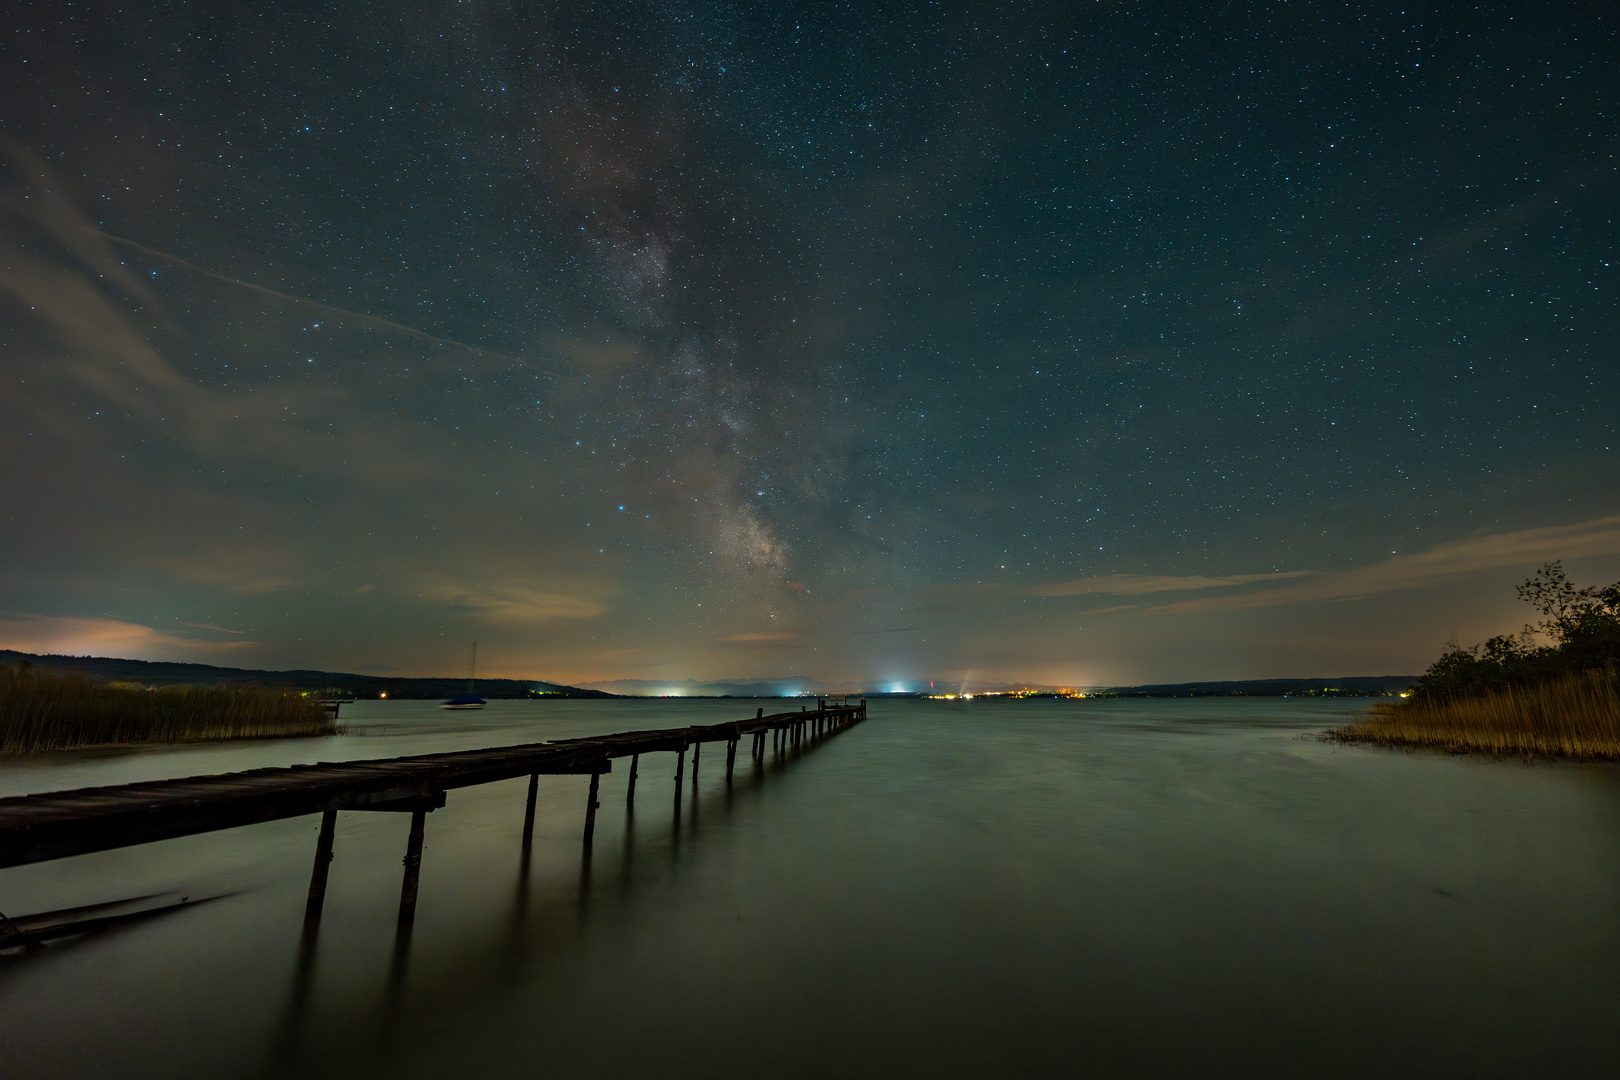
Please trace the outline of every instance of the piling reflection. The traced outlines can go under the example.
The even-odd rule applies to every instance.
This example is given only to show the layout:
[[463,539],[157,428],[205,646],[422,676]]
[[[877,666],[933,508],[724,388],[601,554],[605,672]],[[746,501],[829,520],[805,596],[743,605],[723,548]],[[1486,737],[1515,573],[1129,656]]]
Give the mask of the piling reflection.
[[289,1066],[298,1059],[304,1021],[308,1008],[316,965],[320,932],[320,921],[318,916],[304,920],[299,939],[294,967],[281,1017],[272,1040],[270,1052],[273,1071]]
[[[449,954],[451,971],[439,975],[463,986],[492,975],[490,992],[519,983],[549,942],[577,936],[593,918],[600,867],[594,837],[601,777],[593,773],[586,801],[584,834],[579,840],[577,875],[572,889],[559,890],[560,880],[536,880],[535,831],[537,777],[529,777],[509,915],[497,926],[462,928]],[[729,759],[725,783],[709,788],[699,783],[701,758],[694,748],[689,792],[685,784],[684,751],[676,753],[670,832],[665,839],[638,831],[634,800],[638,761],[633,760],[628,772],[620,841],[609,853],[612,909],[626,912],[642,889],[659,886],[679,871],[681,847],[699,843],[708,824],[730,819],[759,797],[788,762],[791,736],[784,728],[774,763],[765,759],[765,733],[748,753],[752,768],[738,775]],[[403,864],[400,906],[386,971],[379,992],[377,1046],[388,1049],[408,1027],[411,1004],[410,978],[424,840],[425,812],[414,811]],[[272,1075],[304,1075],[314,1066],[320,1050],[310,1047],[305,1025],[320,958],[321,923],[317,904],[300,935],[285,1007],[267,1064]],[[824,740],[808,733],[790,756],[796,760],[814,752]],[[648,860],[639,857],[658,846],[668,847],[670,860]],[[330,862],[330,839],[324,827],[320,853]],[[353,1012],[360,1003],[350,996],[342,1011]],[[445,953],[434,962],[445,964]]]

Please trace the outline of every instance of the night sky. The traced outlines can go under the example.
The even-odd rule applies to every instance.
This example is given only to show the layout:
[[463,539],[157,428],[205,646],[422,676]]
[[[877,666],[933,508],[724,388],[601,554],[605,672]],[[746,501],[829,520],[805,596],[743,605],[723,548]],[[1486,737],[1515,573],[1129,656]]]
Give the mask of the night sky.
[[1064,685],[1420,671],[1454,633],[1466,643],[1526,621],[1510,587],[1546,559],[1563,558],[1578,583],[1620,578],[1616,38],[1602,5],[1071,4],[501,4],[15,3],[0,26],[0,647],[253,666],[457,675],[477,639],[483,673],[570,681],[807,677],[872,686],[1016,682]]

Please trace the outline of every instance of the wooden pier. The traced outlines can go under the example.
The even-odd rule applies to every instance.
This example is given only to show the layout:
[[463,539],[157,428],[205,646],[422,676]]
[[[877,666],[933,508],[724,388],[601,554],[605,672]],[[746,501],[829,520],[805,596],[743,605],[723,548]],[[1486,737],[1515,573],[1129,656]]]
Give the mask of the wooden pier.
[[641,755],[653,753],[676,754],[675,799],[679,805],[688,749],[695,781],[704,743],[725,743],[725,780],[731,780],[739,747],[746,737],[752,759],[763,761],[770,750],[783,754],[812,740],[833,735],[866,718],[865,700],[833,707],[819,699],[816,710],[780,713],[721,724],[632,732],[487,749],[384,759],[260,769],[244,772],[72,790],[0,799],[0,869],[99,851],[317,813],[323,814],[305,916],[318,919],[323,901],[338,811],[389,811],[412,813],[399,920],[407,925],[414,913],[426,813],[445,805],[449,790],[524,776],[530,776],[523,832],[525,846],[531,838],[540,775],[591,775],[582,828],[584,843],[592,842],[601,774],[611,772],[613,758],[631,758],[626,798],[633,805]]

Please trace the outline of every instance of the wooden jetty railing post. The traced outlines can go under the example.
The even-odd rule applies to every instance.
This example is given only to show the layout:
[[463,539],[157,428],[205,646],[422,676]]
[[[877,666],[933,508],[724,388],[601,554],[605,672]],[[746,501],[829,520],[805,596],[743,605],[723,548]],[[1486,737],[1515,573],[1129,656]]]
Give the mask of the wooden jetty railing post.
[[596,812],[599,805],[598,797],[600,774],[593,771],[591,778],[587,799],[583,841],[587,845],[591,843],[593,837]]
[[633,807],[636,781],[638,773],[639,761],[639,754],[632,754],[631,765],[629,775],[626,802],[627,808]]
[[404,864],[404,874],[398,920],[401,925],[408,925],[413,922],[417,902],[421,859],[424,837],[426,812],[420,809],[412,811],[411,824]]
[[532,839],[535,813],[537,801],[538,779],[539,773],[531,774],[527,791],[527,801],[522,836],[523,843],[527,847]]
[[310,884],[306,904],[305,919],[318,920],[322,911],[327,884],[329,868],[333,857],[333,848],[337,810],[327,810],[323,812]]

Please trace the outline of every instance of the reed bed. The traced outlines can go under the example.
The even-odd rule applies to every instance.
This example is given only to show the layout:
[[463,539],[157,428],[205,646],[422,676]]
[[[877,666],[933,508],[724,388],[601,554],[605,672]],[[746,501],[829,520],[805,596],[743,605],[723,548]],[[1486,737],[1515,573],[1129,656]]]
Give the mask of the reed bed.
[[1501,755],[1557,757],[1584,760],[1620,760],[1620,673],[1610,669],[1565,676],[1536,685],[1508,687],[1466,696],[1420,695],[1398,704],[1376,704],[1365,718],[1330,732],[1331,737],[1340,741],[1400,747],[1430,747],[1456,752],[1481,752]]
[[0,753],[11,754],[86,746],[193,742],[226,739],[329,735],[338,729],[318,700],[275,689],[179,686],[150,689],[138,685],[96,682],[80,676],[0,666]]

